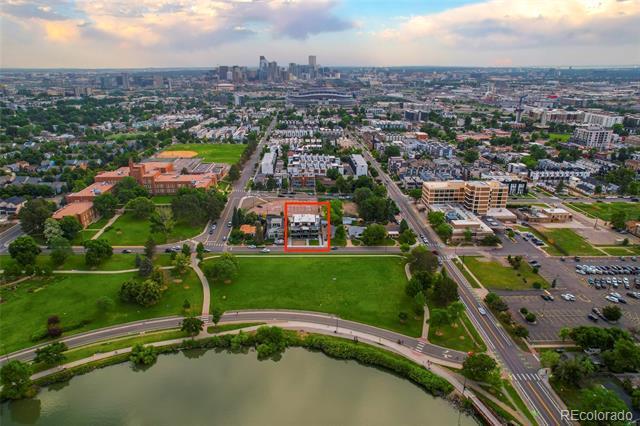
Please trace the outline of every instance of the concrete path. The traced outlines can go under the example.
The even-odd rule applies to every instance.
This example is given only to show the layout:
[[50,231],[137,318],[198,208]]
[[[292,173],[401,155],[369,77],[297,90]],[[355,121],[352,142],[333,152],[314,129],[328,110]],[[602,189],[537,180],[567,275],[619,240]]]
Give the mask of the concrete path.
[[112,218],[105,224],[105,226],[100,229],[91,239],[94,240],[99,238],[105,231],[108,227],[112,226],[115,221],[124,213],[124,210],[119,210],[121,211],[116,212]]
[[203,303],[201,313],[202,318],[206,323],[208,320],[210,305],[210,287],[207,279],[205,275],[201,269],[199,265],[200,261],[197,257],[195,252],[191,252],[191,267],[195,272],[199,279],[202,285],[203,289]]

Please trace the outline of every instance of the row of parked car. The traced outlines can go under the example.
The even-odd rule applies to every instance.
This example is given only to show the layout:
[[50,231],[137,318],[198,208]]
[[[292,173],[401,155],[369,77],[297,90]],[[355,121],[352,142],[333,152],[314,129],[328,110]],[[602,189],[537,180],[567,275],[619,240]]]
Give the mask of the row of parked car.
[[525,242],[526,241],[530,240],[533,244],[537,246],[541,246],[545,245],[545,243],[533,234],[529,232],[523,232],[522,234],[522,238]]
[[633,279],[634,288],[640,288],[640,277],[636,277],[635,279],[626,277],[616,278],[618,277],[607,277],[605,278],[589,278],[588,283],[593,286],[597,289],[603,289],[612,287],[617,288],[621,285],[626,289],[629,289]]
[[582,265],[578,264],[575,269],[576,273],[583,275],[636,275],[640,274],[640,267],[633,265]]

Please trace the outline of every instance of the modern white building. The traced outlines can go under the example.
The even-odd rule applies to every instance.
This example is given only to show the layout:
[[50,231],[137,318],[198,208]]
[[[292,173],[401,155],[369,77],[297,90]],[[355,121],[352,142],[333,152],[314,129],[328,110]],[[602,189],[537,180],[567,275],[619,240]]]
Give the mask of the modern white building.
[[273,175],[277,156],[275,152],[268,152],[264,154],[261,163],[261,173],[267,175]]
[[594,126],[601,126],[607,128],[611,128],[614,124],[623,124],[624,117],[619,115],[615,115],[604,111],[595,111],[591,112],[585,112],[584,117],[584,123]]
[[613,136],[613,132],[611,129],[607,129],[600,126],[591,126],[589,127],[579,127],[575,129],[572,137],[572,141],[586,148],[594,148],[600,150],[606,150],[611,148]]
[[358,154],[352,154],[350,157],[350,162],[354,172],[355,176],[359,177],[360,176],[367,176],[368,170],[368,166],[365,160],[362,155]]

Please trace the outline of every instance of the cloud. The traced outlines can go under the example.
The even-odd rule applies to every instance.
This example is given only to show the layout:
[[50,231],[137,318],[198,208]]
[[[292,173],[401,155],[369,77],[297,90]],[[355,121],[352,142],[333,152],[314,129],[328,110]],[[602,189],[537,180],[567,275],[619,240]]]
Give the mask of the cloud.
[[477,49],[496,49],[542,47],[552,45],[589,45],[636,44],[640,38],[640,1],[592,0],[490,0],[488,1],[459,7],[438,13],[411,17],[399,26],[387,28],[377,34],[381,38],[401,41],[414,40],[432,40],[450,47]]

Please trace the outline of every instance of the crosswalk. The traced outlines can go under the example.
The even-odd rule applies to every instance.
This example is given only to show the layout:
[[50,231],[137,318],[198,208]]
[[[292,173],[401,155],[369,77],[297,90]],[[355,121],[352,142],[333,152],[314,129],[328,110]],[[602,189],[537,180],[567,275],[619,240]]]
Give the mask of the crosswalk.
[[425,342],[420,340],[416,346],[415,350],[418,352],[422,352],[423,349],[425,345]]
[[539,375],[535,373],[516,373],[518,374],[513,374],[511,375],[513,379],[520,381],[541,381],[541,379]]

